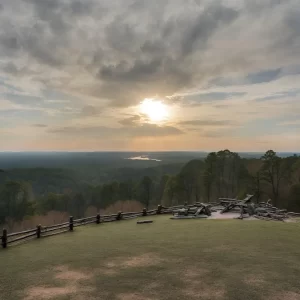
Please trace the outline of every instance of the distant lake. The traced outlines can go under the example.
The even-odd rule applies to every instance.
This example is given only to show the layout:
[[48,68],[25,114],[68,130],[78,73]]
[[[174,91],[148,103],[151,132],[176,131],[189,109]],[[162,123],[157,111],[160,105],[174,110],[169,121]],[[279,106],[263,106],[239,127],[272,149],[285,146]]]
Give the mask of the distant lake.
[[142,156],[138,156],[127,158],[125,159],[134,160],[139,160],[154,161],[160,161],[162,160],[151,158],[147,157],[149,156],[143,155]]

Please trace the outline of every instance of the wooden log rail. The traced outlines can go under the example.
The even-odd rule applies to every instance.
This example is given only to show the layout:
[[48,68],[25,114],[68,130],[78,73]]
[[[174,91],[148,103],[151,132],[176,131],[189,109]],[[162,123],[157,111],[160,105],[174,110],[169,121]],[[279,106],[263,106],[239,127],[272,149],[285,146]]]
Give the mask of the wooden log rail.
[[[115,214],[105,215],[96,214],[98,215],[78,219],[74,219],[71,215],[69,221],[62,223],[49,226],[45,226],[37,225],[36,228],[13,233],[8,233],[6,229],[4,229],[0,238],[2,248],[7,248],[8,245],[37,238],[38,239],[55,235],[68,232],[72,232],[76,227],[91,224],[98,224],[117,221],[133,219],[133,218],[164,214],[171,214],[176,210],[183,208],[187,209],[196,208],[208,209],[214,205],[211,203],[203,203],[197,202],[194,204],[190,204],[178,205],[170,207],[165,207],[159,204],[156,209],[148,210],[145,207],[142,211],[136,212],[119,212]],[[289,216],[299,217],[300,213],[288,212],[285,210],[280,210],[271,205],[267,207],[268,211],[256,214],[254,217],[262,220],[274,220],[281,221]],[[236,207],[242,209],[247,207],[243,201],[244,200],[237,200],[225,198],[221,198],[218,200],[224,201],[225,206],[222,212],[228,211]]]
[[64,222],[66,223],[62,223],[49,226],[44,226],[43,229],[47,231],[48,230],[58,227],[64,226],[69,224],[69,222]]
[[2,248],[6,248],[10,244],[30,240],[34,238],[38,238],[38,239],[55,235],[67,232],[73,232],[75,227],[91,224],[99,224],[103,223],[123,220],[127,220],[139,217],[163,214],[168,214],[172,213],[174,209],[184,207],[183,205],[171,207],[165,207],[161,205],[158,205],[157,209],[148,210],[145,208],[139,212],[126,212],[124,213],[120,211],[116,214],[104,215],[97,214],[96,216],[92,216],[78,219],[74,219],[73,216],[70,216],[69,221],[63,223],[47,226],[37,225],[36,228],[8,234],[7,229],[3,229],[2,235],[0,236],[1,244]]
[[69,223],[65,224],[67,225],[62,225],[59,227],[49,228],[51,229],[47,228],[42,228],[42,229],[41,233],[43,234],[55,231],[62,230],[62,229],[69,228]]
[[18,237],[12,240],[9,240],[8,239],[7,244],[12,244],[10,243],[16,242],[30,238],[35,237],[36,237],[36,232],[35,232],[22,236]]
[[287,214],[291,216],[300,217],[300,213],[291,212],[287,212]]

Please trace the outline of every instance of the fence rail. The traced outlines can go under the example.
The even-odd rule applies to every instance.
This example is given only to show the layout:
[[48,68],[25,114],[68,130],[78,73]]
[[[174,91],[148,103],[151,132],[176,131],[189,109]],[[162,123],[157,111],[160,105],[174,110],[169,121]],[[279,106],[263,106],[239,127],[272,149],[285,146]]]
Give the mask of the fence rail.
[[3,228],[2,236],[0,236],[2,248],[7,248],[7,245],[14,243],[33,239],[34,237],[39,238],[49,237],[55,235],[72,231],[77,227],[86,225],[94,223],[94,224],[98,224],[123,220],[127,220],[143,216],[147,216],[151,215],[172,213],[173,210],[178,208],[185,207],[182,205],[171,207],[163,207],[162,205],[158,205],[157,209],[148,210],[147,211],[145,207],[141,212],[121,212],[121,211],[116,214],[104,215],[100,216],[100,214],[93,216],[77,219],[74,220],[72,216],[70,216],[69,221],[64,223],[47,226],[37,225],[36,228],[8,234],[7,230]]
[[48,227],[42,228],[41,234],[42,233],[46,233],[55,231],[60,230],[65,228],[69,228],[69,223],[65,224],[67,225],[62,225],[59,227],[50,228]]
[[43,229],[48,230],[48,229],[52,229],[58,227],[65,226],[63,225],[67,225],[70,223],[68,222],[64,222],[66,223],[54,224],[56,225],[47,226],[43,227]]
[[7,243],[8,244],[12,244],[10,243],[16,242],[22,240],[28,239],[28,238],[36,236],[36,235],[35,231],[34,233],[32,233],[16,238],[12,240],[8,240]]
[[24,234],[29,233],[35,232],[37,230],[35,229],[31,229],[23,231],[19,232],[13,233],[7,235],[8,239],[9,237],[13,237],[15,236]]

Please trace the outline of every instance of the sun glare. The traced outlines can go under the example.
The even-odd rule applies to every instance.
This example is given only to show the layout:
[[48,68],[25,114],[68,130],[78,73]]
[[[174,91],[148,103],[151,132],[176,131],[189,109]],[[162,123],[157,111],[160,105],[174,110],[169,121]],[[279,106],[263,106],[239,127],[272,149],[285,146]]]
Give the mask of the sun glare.
[[168,106],[163,103],[162,102],[162,101],[149,98],[146,98],[141,102],[140,107],[140,112],[148,116],[149,118],[152,122],[159,122],[164,120],[167,119],[168,115]]

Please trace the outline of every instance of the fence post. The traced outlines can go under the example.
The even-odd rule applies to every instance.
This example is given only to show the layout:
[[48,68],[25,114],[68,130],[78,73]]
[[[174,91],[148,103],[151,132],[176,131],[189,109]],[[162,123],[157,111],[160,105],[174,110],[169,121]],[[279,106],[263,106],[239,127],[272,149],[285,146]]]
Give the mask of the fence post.
[[161,214],[162,206],[160,205],[158,205],[157,212],[157,214]]
[[37,225],[36,234],[37,234],[37,238],[40,238],[41,236],[41,225]]
[[120,210],[117,215],[116,220],[121,220],[122,218],[122,213]]
[[3,229],[3,232],[1,240],[2,238],[2,247],[5,248],[7,247],[7,230],[5,229]]
[[100,224],[100,214],[97,214],[96,219],[96,224]]
[[69,221],[69,231],[73,231],[73,216],[70,216]]
[[147,209],[145,208],[143,208],[142,214],[143,216],[147,216]]

